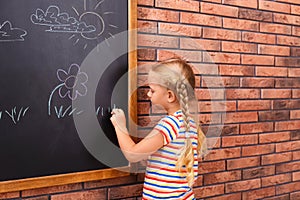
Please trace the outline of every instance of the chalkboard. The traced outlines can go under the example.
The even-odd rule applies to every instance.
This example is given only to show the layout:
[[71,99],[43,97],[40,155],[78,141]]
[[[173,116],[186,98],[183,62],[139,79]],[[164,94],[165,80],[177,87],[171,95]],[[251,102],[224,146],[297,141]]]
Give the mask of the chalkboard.
[[[12,180],[75,172],[124,166],[128,165],[127,161],[118,151],[117,155],[110,155],[110,149],[103,149],[103,147],[118,146],[117,139],[109,119],[112,107],[122,107],[127,113],[128,80],[126,76],[128,69],[129,57],[127,53],[119,55],[119,48],[128,48],[128,38],[117,36],[128,30],[128,0],[1,0],[0,5],[0,135],[0,155],[1,159],[0,172],[0,181]],[[95,120],[105,135],[104,140],[98,140],[98,130],[92,130],[93,126],[88,127],[89,121]],[[107,157],[111,158],[113,162],[103,163],[92,151],[96,147]],[[118,98],[112,98],[115,88],[120,79],[124,80],[119,86],[122,92],[117,94]],[[94,147],[88,149],[89,142],[85,143],[84,138],[92,141]],[[105,61],[106,56],[111,58],[112,62]],[[92,82],[97,83],[94,92]],[[120,40],[115,44],[115,37]],[[108,142],[114,145],[107,145]],[[94,75],[102,75],[98,77]]]

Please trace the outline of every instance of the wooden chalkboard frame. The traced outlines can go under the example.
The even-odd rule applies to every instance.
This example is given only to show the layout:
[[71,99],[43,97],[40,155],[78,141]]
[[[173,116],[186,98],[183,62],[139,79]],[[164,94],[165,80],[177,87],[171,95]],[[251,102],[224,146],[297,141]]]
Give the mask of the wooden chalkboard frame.
[[[131,170],[129,166],[126,166],[113,169],[104,169],[64,174],[47,176],[31,178],[22,179],[18,180],[4,181],[0,182],[0,193],[19,191],[54,186],[76,183],[92,181],[114,178],[120,177],[129,176]],[[130,71],[128,81],[128,89],[130,96],[128,100],[129,103],[128,114],[131,117],[132,121],[137,121],[137,95],[135,91],[137,82],[137,75],[136,71],[137,61],[137,53],[136,49],[137,45],[136,39],[137,41],[137,0],[128,0],[128,28],[129,32],[128,39],[128,71]],[[130,131],[136,133],[133,126],[129,124]]]

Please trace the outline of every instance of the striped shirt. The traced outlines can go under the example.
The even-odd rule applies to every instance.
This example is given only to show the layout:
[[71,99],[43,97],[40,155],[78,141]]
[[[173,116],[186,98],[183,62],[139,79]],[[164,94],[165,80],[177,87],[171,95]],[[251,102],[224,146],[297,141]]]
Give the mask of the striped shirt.
[[[176,168],[176,164],[180,151],[184,147],[185,141],[185,129],[182,116],[182,111],[180,110],[171,115],[165,117],[153,128],[157,130],[163,135],[164,141],[164,146],[156,152],[149,156],[146,171],[143,192],[143,200],[164,199],[168,199],[179,200],[177,199],[187,200],[194,199],[194,194],[192,188],[189,187],[187,182],[185,170],[185,165],[180,173]],[[197,144],[197,129],[194,120],[191,124],[190,133],[190,139],[191,137],[194,151],[194,175],[196,180],[198,173]]]

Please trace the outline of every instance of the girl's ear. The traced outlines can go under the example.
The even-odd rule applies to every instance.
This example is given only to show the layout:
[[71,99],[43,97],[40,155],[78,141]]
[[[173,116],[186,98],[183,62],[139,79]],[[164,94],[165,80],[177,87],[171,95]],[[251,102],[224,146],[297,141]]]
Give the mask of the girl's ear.
[[177,98],[176,97],[175,93],[171,90],[168,90],[168,102],[171,103],[175,102]]

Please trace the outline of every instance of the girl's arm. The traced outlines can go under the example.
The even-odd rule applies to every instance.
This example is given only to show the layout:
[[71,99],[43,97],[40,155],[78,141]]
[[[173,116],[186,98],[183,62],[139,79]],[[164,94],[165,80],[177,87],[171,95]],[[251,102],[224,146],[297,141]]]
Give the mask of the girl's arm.
[[152,130],[149,135],[138,143],[135,143],[131,138],[126,127],[126,119],[124,113],[121,109],[113,109],[112,114],[111,121],[115,128],[120,147],[127,160],[131,162],[137,162],[147,158],[150,155],[155,152],[163,146],[163,144],[164,140],[162,135],[159,131],[155,130]]

